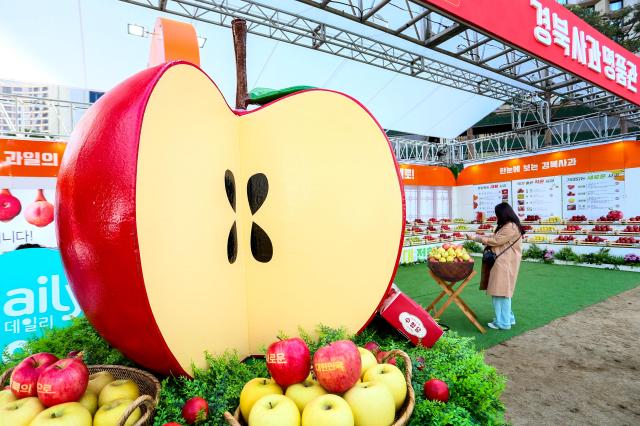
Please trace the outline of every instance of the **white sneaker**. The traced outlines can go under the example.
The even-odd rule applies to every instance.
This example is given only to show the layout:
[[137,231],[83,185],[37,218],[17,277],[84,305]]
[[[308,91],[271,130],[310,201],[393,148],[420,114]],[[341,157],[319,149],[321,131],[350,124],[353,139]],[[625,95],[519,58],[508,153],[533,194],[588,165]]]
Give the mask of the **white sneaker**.
[[489,322],[487,325],[489,328],[497,330],[500,328],[493,323],[494,322]]

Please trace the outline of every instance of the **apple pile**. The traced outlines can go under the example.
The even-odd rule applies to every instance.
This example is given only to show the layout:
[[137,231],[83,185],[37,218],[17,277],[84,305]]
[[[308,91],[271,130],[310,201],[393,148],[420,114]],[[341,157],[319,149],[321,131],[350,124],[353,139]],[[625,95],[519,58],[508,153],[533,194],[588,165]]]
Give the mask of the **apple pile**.
[[404,374],[395,365],[395,359],[382,363],[387,354],[373,341],[361,348],[348,340],[336,341],[318,349],[312,357],[306,343],[301,338],[291,338],[272,343],[268,348],[266,354],[267,368],[272,378],[254,378],[245,384],[240,394],[240,413],[250,426],[345,426],[377,424],[389,425],[393,423],[397,410],[403,406],[407,393],[407,385]]
[[497,222],[497,218],[496,216],[492,216],[488,218],[487,221],[488,222]]
[[569,232],[576,232],[581,231],[582,228],[578,225],[567,225],[565,229],[562,231]]
[[483,230],[490,230],[494,227],[492,225],[487,223],[488,224],[481,224],[478,228],[478,229]]
[[571,235],[559,235],[561,236],[557,237],[556,241],[563,242],[570,242],[575,240],[575,237]]
[[[423,220],[419,219],[415,219],[414,223],[419,224],[424,224],[425,222]],[[408,222],[407,223],[408,225]]]
[[632,217],[627,220],[630,222],[640,222],[640,216],[634,216],[636,217]]
[[438,229],[434,226],[431,225],[426,228],[429,232],[436,232],[437,230]]
[[473,260],[467,252],[465,248],[461,245],[449,244],[447,243],[439,247],[434,247],[429,254],[428,260],[431,262],[473,262]]
[[638,225],[627,225],[624,230],[623,232],[629,232],[640,233],[640,226]]
[[582,215],[574,215],[568,220],[571,222],[585,222],[588,220],[586,216]]
[[613,222],[621,220],[623,217],[623,213],[620,211],[616,210],[612,210],[605,216],[601,216],[598,220],[598,221],[605,222]]
[[607,240],[603,238],[598,236],[588,235],[587,238],[582,242],[591,243],[602,243],[606,241]]
[[527,215],[524,220],[526,222],[535,222],[540,220],[541,219],[539,215]]
[[611,232],[613,229],[608,225],[595,225],[593,229],[592,228],[592,232]]
[[447,225],[441,225],[441,231],[449,231],[452,229]]
[[[49,353],[40,353],[27,357],[14,368],[10,378],[10,386],[0,391],[0,426],[110,426],[117,425],[120,418],[132,402],[140,396],[139,388],[132,380],[115,380],[111,373],[104,371],[90,375],[87,366],[84,364],[81,353],[69,354],[68,358],[60,359]],[[141,416],[140,410],[136,409],[125,425],[133,425]]]
[[616,240],[617,243],[626,244],[635,244],[640,242],[640,240],[636,239],[633,237],[619,237],[617,241]]

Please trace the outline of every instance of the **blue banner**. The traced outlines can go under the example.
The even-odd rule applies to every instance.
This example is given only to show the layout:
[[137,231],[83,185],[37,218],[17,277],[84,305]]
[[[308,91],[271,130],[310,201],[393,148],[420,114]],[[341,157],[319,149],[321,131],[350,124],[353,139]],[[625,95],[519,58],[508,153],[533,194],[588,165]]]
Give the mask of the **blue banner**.
[[8,252],[0,255],[0,326],[3,330],[0,334],[0,351],[4,354],[19,351],[28,338],[42,334],[44,330],[67,326],[72,318],[81,315],[80,307],[67,282],[59,250],[43,248],[32,248]]

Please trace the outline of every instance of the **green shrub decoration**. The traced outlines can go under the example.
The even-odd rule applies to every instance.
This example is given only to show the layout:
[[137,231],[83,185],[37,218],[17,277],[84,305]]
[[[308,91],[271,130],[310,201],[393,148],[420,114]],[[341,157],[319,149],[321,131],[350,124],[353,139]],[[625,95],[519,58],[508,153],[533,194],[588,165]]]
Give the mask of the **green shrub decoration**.
[[472,241],[468,240],[470,241],[466,241],[463,243],[463,247],[468,251],[466,252],[475,253],[481,253],[483,252],[483,248],[479,243]]
[[[303,330],[299,334],[308,344],[312,353],[321,346],[336,340],[352,339],[359,347],[374,339],[386,352],[397,348],[404,351],[412,358],[413,374],[412,382],[416,395],[416,403],[410,425],[504,425],[504,407],[499,398],[504,388],[505,380],[494,368],[484,363],[483,354],[476,351],[472,338],[463,338],[452,332],[445,333],[432,349],[416,347],[381,322],[375,322],[358,336],[351,336],[343,329],[319,326],[317,337]],[[226,411],[233,412],[238,405],[240,392],[245,383],[254,377],[268,377],[266,365],[263,359],[250,359],[243,363],[236,353],[230,352],[217,356],[206,355],[206,369],[196,369],[193,379],[170,377],[162,379],[162,390],[153,425],[159,426],[172,421],[180,423],[182,406],[190,397],[201,396],[208,400],[210,409],[210,419],[201,425],[225,425],[222,415]],[[83,317],[75,320],[70,327],[48,331],[43,337],[29,341],[25,349],[27,353],[51,352],[63,358],[71,350],[81,350],[85,352],[85,361],[89,364],[106,364],[135,365],[103,340]],[[450,401],[446,403],[427,401],[423,395],[423,383],[433,377],[447,382],[450,390]],[[18,363],[25,355],[11,358],[0,366],[3,370]],[[399,358],[397,367],[404,369],[403,363]]]

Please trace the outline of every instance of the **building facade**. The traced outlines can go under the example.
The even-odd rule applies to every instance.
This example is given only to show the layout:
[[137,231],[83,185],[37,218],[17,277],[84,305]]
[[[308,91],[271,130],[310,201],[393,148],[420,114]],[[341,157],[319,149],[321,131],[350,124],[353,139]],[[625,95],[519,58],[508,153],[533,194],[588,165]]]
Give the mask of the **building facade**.
[[594,8],[597,12],[602,13],[607,13],[616,11],[621,9],[624,7],[628,7],[640,3],[640,0],[556,0],[560,3],[566,5],[581,5],[579,6]]

